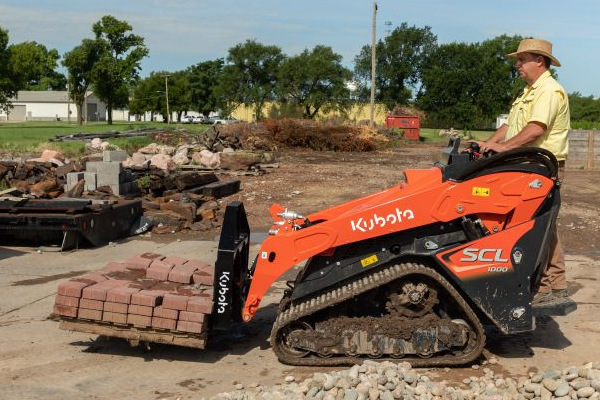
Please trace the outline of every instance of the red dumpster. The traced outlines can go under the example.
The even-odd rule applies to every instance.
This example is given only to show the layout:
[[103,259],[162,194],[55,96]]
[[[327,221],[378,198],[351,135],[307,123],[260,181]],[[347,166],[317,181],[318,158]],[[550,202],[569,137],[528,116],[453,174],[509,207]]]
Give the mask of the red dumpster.
[[403,130],[405,138],[413,140],[419,140],[420,136],[420,121],[418,116],[408,116],[387,114],[386,119],[386,127],[390,128],[394,127]]

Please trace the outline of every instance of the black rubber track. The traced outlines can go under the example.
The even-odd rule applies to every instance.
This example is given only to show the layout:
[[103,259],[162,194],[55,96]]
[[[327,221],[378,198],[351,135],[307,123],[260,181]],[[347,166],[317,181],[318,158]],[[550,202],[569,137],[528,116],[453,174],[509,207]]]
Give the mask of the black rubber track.
[[475,337],[470,337],[466,350],[457,354],[443,354],[439,356],[434,355],[430,358],[412,357],[408,355],[400,359],[384,356],[376,360],[407,361],[414,367],[449,366],[463,365],[471,362],[478,358],[482,352],[485,345],[485,332],[479,320],[471,308],[455,289],[438,273],[429,267],[416,263],[403,263],[390,266],[358,279],[325,293],[293,305],[279,313],[273,327],[270,340],[272,348],[281,362],[289,365],[318,366],[354,365],[369,357],[351,357],[344,355],[336,355],[326,358],[313,354],[303,357],[293,357],[286,353],[279,343],[278,336],[285,326],[324,309],[350,300],[367,291],[381,287],[406,276],[415,274],[428,276],[437,282],[452,296],[467,318]]

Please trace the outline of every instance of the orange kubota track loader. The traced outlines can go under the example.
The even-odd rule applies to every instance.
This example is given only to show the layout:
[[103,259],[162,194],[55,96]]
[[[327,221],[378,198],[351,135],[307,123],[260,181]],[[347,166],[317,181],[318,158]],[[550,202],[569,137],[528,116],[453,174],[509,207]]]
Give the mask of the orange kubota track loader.
[[444,151],[444,160],[425,170],[405,170],[405,180],[394,187],[305,217],[275,204],[269,209],[275,221],[253,264],[248,268],[249,229],[242,203],[230,203],[227,208],[215,268],[213,330],[230,329],[231,321],[251,321],[266,291],[284,273],[299,263],[306,261],[280,302],[271,337],[272,347],[281,362],[297,365],[335,365],[356,363],[359,358],[402,358],[417,366],[468,364],[480,355],[485,345],[485,325],[494,326],[506,335],[535,329],[535,314],[564,315],[577,307],[568,297],[533,308],[532,295],[548,259],[550,243],[560,204],[556,159],[550,152],[537,148],[524,148],[480,158],[475,151],[459,151],[460,140],[452,140]]

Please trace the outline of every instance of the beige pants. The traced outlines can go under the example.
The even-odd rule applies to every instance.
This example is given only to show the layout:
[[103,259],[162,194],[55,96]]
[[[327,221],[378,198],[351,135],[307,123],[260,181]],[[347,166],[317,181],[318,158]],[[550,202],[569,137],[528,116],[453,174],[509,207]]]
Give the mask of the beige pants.
[[[560,236],[556,223],[553,231],[550,246],[549,260],[548,264],[542,273],[538,292],[543,293],[547,293],[553,290],[562,290],[567,288],[564,254]],[[563,183],[564,175],[564,161],[559,161],[558,179]]]

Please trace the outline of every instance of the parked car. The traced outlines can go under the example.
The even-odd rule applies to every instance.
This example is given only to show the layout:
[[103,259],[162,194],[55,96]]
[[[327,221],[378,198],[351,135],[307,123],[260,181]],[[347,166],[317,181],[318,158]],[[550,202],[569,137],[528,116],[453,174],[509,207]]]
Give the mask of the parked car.
[[193,124],[202,123],[204,122],[204,118],[202,115],[196,116],[190,115],[186,115],[182,117],[182,123],[185,124]]
[[213,117],[213,125],[220,124],[226,124],[240,122],[240,121],[232,117],[223,118],[219,117]]

